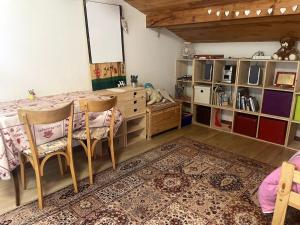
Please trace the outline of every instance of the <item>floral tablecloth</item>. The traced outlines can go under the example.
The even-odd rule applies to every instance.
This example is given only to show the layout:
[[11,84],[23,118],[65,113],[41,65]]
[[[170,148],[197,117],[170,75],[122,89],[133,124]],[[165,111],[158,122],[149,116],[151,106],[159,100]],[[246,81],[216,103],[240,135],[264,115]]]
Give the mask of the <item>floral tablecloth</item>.
[[[18,118],[17,111],[19,108],[23,108],[37,110],[46,110],[59,108],[73,101],[74,101],[74,125],[73,123],[74,130],[84,127],[84,113],[80,111],[79,100],[87,98],[92,99],[102,99],[109,98],[99,92],[85,91],[75,92],[38,98],[34,100],[29,100],[25,99],[7,102],[0,102],[0,179],[6,180],[11,178],[11,171],[15,169],[19,164],[19,158],[18,154],[19,152],[29,148],[28,140],[23,127]],[[37,145],[43,144],[54,140],[64,136],[67,134],[67,121],[62,121],[57,123],[44,125],[35,125],[33,129],[33,133]],[[111,115],[111,110],[101,113],[94,113],[90,115],[90,127],[102,127],[109,126]],[[118,110],[116,111],[115,128],[117,130],[121,124],[123,119],[121,112]]]

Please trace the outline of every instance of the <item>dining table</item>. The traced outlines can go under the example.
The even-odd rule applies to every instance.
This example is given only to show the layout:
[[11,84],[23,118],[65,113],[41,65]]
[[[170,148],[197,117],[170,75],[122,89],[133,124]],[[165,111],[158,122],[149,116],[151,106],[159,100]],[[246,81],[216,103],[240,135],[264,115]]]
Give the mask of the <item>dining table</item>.
[[[18,179],[16,169],[19,165],[19,156],[21,152],[29,148],[29,144],[28,139],[25,133],[24,128],[18,117],[18,109],[41,110],[54,110],[63,106],[71,102],[74,102],[74,109],[73,130],[82,129],[85,125],[85,116],[79,105],[79,101],[83,99],[98,100],[104,100],[110,97],[109,92],[97,91],[78,91],[74,92],[34,98],[33,100],[28,99],[24,99],[4,102],[0,102],[0,180],[8,180],[13,178],[16,192],[16,205],[20,204]],[[36,145],[40,145],[57,139],[67,135],[68,122],[66,120],[51,124],[39,124],[32,127]],[[92,113],[89,115],[91,127],[108,127],[110,124],[111,110],[98,113]],[[123,120],[122,114],[120,110],[116,110],[115,119],[115,131],[119,128]]]

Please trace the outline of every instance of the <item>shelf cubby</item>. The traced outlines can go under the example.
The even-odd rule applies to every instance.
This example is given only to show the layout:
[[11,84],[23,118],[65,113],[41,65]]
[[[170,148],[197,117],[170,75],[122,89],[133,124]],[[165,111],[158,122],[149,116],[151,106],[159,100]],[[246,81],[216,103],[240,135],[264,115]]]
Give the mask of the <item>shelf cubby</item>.
[[284,145],[285,143],[286,133],[287,129],[288,121],[281,120],[265,117],[260,117],[259,123],[258,136],[259,139],[273,143],[279,144],[280,145]]
[[[213,74],[214,62],[215,61],[209,60],[195,60],[194,69],[194,75],[193,77],[194,83],[212,83]],[[212,65],[212,68],[211,79],[205,79],[205,76],[206,64],[208,64]]]
[[265,81],[264,87],[265,89],[274,90],[280,90],[289,92],[293,92],[295,89],[295,87],[280,86],[276,86],[275,84],[277,72],[291,72],[298,73],[298,61],[268,61],[267,64],[266,76]]
[[264,92],[262,108],[261,112],[264,114],[268,114],[270,115],[288,118],[290,117],[291,108],[293,99],[293,93],[283,91],[271,90],[265,90]]
[[300,124],[298,123],[292,122],[290,126],[289,136],[288,138],[288,142],[287,146],[292,149],[298,151],[300,148]]
[[211,120],[211,116],[212,108],[210,107],[198,105],[195,105],[194,110],[194,114],[195,122],[203,125],[210,126]]
[[[226,84],[230,85],[235,84],[236,78],[237,78],[238,60],[234,59],[223,59],[221,60],[216,60],[214,65],[213,80],[214,83],[219,83]],[[224,66],[226,65],[232,65],[236,66],[236,70],[234,76],[235,78],[233,83],[232,81],[232,84],[224,82],[222,82],[223,78],[223,74]]]
[[213,85],[212,94],[212,98],[211,102],[213,106],[232,109],[234,100],[235,88],[234,86],[225,85],[221,84],[215,84]]
[[256,115],[251,115],[237,112],[236,114],[235,112],[234,126],[233,131],[236,133],[251,137],[255,138],[256,136],[257,138],[258,119],[258,116]]
[[214,108],[212,109],[211,122],[211,126],[216,129],[219,129],[224,131],[231,132],[232,131],[233,119],[233,111],[229,110]]
[[[235,106],[238,111],[250,112],[254,114],[261,112],[263,90],[260,88],[245,86],[238,86],[237,89]],[[242,94],[240,97],[239,93],[243,93],[245,90],[248,94],[247,93],[245,97],[247,100],[251,97],[253,97],[255,102],[256,99],[258,106],[254,112],[250,106],[249,110],[243,108],[241,98],[240,100],[238,99],[242,97]]]
[[[260,61],[246,60],[244,61],[242,60],[240,61],[238,79],[237,84],[239,85],[253,87],[263,87],[263,83],[266,70],[266,61]],[[259,79],[259,81],[257,85],[252,85],[248,83],[249,71],[250,67],[255,65],[259,66],[261,70],[260,73],[258,81]]]
[[191,75],[192,77],[193,71],[193,60],[185,59],[177,59],[176,62],[176,81],[177,79],[177,78],[187,75]]

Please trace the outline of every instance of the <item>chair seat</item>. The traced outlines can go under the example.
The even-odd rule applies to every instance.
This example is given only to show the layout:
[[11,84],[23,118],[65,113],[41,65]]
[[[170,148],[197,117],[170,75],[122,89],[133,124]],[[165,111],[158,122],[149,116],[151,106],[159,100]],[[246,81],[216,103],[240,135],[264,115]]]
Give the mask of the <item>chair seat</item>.
[[[108,137],[109,129],[109,127],[103,127],[99,128],[90,128],[91,139],[95,139],[100,140]],[[73,132],[73,138],[75,139],[82,140],[86,140],[87,138],[86,131],[85,129],[81,129]]]
[[[58,139],[38,146],[37,145],[38,155],[39,157],[43,157],[48,154],[51,153],[62,150],[65,150],[67,147],[67,137],[65,137]],[[32,153],[30,149],[27,149],[22,152],[27,155],[31,155]]]

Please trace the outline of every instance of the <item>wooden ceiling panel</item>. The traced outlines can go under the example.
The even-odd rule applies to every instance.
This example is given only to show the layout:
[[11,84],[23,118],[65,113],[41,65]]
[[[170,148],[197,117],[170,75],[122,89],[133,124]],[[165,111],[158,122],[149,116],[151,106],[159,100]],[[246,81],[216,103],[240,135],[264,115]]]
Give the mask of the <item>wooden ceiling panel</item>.
[[[142,11],[147,12],[147,27],[151,28],[155,28],[163,27],[168,29],[185,40],[196,43],[199,42],[231,42],[254,41],[277,41],[281,38],[287,36],[292,36],[300,41],[300,29],[296,29],[300,26],[300,4],[299,0],[245,0],[241,1],[193,0],[130,0],[126,0],[131,4]],[[216,12],[221,12],[218,16]],[[236,12],[240,13],[236,17]],[[210,15],[207,11],[211,11]],[[249,14],[245,13],[249,10]]]
[[137,9],[145,14],[156,12],[167,11],[176,11],[190,9],[206,7],[221,5],[228,4],[232,4],[240,2],[250,2],[254,0],[124,0],[133,6]]

